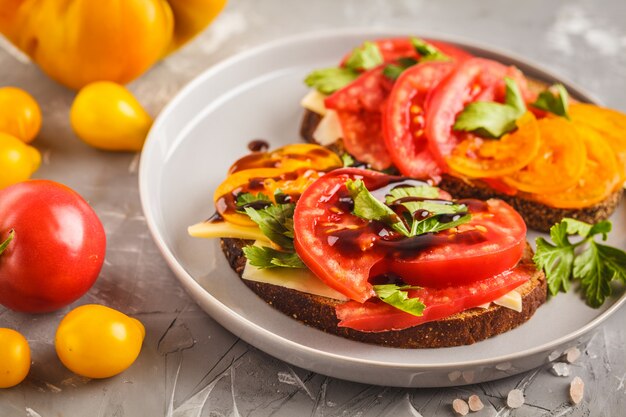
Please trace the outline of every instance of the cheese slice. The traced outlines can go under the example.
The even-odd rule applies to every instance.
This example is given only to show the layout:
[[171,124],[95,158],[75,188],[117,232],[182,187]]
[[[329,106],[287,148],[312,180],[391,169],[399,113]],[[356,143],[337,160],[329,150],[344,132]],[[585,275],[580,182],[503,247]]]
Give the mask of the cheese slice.
[[[306,293],[322,296],[343,301],[348,301],[347,297],[325,284],[315,275],[309,269],[291,268],[266,268],[262,269],[252,265],[247,261],[241,277],[247,280],[275,285],[295,290]],[[257,241],[254,245],[263,246],[263,243]]]
[[338,115],[335,110],[328,110],[324,116],[323,116],[312,135],[315,141],[322,146],[327,146],[335,142],[343,136],[343,133]]
[[[494,304],[520,312],[522,311],[522,297],[520,293],[516,290],[512,290],[499,298],[493,301]],[[478,308],[487,309],[491,306],[491,302],[490,302],[476,306]]]
[[219,222],[201,222],[188,227],[188,234],[194,237],[203,238],[235,238],[251,240],[258,240],[270,243],[267,238],[258,227],[250,227],[237,225],[224,221]]
[[520,293],[515,290],[513,290],[492,302],[503,307],[511,309],[518,312],[522,312],[522,297]]
[[314,89],[312,89],[300,102],[301,106],[309,110],[321,115],[325,115],[327,110],[325,106],[324,101],[327,96]]

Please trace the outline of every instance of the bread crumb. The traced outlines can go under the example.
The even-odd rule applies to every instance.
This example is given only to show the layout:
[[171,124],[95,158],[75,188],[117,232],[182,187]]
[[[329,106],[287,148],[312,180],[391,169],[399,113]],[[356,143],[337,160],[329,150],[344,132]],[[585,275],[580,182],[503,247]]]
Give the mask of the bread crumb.
[[517,408],[521,407],[524,403],[525,402],[524,395],[522,391],[518,389],[513,389],[508,393],[507,400],[507,406],[514,409]]
[[469,409],[473,412],[479,411],[483,409],[484,405],[481,400],[479,396],[475,395],[471,395],[468,400]]
[[584,396],[584,383],[580,377],[576,376],[572,381],[570,385],[570,391],[569,389],[570,398],[573,404],[577,405],[581,402]]
[[566,356],[566,359],[568,363],[572,363],[576,361],[581,355],[580,351],[577,347],[573,347],[568,349],[564,352]]
[[455,412],[460,415],[463,416],[467,415],[469,411],[469,407],[467,403],[463,400],[458,398],[453,401],[452,405]]

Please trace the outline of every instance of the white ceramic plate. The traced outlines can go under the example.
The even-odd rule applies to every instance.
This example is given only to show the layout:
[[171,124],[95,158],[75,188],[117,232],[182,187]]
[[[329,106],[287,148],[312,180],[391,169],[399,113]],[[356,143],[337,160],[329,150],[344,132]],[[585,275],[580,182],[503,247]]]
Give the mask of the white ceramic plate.
[[[272,147],[299,141],[299,125],[302,112],[298,102],[308,90],[301,81],[310,70],[333,65],[348,51],[365,40],[403,34],[391,31],[352,30],[309,34],[275,42],[233,57],[209,69],[184,88],[161,113],[151,131],[143,151],[139,176],[141,198],[148,225],[161,252],[184,287],[203,309],[226,328],[249,343],[274,356],[300,367],[331,376],[371,384],[411,387],[428,387],[458,385],[495,379],[528,370],[545,362],[550,354],[556,354],[581,341],[586,333],[605,319],[626,300],[626,296],[610,298],[601,309],[591,309],[573,292],[549,300],[527,323],[512,331],[470,346],[436,349],[412,350],[378,347],[342,339],[305,326],[273,309],[247,289],[230,268],[216,241],[190,238],[186,232],[186,227],[212,215],[212,194],[233,161],[247,152],[247,145],[252,138],[268,139]],[[548,72],[517,57],[461,41],[443,39],[457,44],[475,54],[516,65],[529,75],[552,83],[556,78]],[[612,219],[617,232],[612,235],[612,244],[626,248],[626,215],[622,205]],[[581,99],[590,100],[589,96],[567,82],[569,92]]]

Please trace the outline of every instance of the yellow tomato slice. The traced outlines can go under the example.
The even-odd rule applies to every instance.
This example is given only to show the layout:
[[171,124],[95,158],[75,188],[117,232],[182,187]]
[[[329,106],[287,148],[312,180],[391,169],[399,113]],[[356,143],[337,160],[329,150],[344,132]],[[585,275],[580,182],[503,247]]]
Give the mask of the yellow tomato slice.
[[622,179],[626,178],[626,114],[613,110],[589,104],[579,103],[574,103],[570,105],[568,110],[571,118],[575,123],[589,127],[597,131],[603,135],[609,145],[617,155],[619,167],[621,171]]
[[561,192],[532,196],[537,200],[555,208],[579,208],[591,206],[604,200],[609,194],[617,189],[623,183],[618,160],[613,150],[603,136],[595,130],[586,126],[578,126],[577,128],[581,132],[587,153],[586,165],[583,176],[578,180],[577,184]]
[[486,178],[498,177],[511,174],[526,166],[538,153],[540,146],[540,135],[537,121],[533,113],[527,112],[517,122],[518,129],[512,133],[504,135],[500,140],[484,139],[474,136],[461,142],[453,151],[447,162],[450,168],[454,171],[471,178]]
[[217,212],[228,222],[243,226],[257,226],[247,215],[237,212],[237,196],[241,193],[266,194],[274,203],[276,190],[280,190],[282,194],[291,196],[294,202],[305,189],[324,173],[307,167],[302,167],[292,171],[276,168],[260,168],[248,169],[229,175],[225,181],[220,184],[213,195]]
[[525,168],[502,178],[506,183],[522,191],[537,194],[543,194],[563,191],[577,184],[582,175],[586,165],[586,153],[585,146],[582,136],[573,123],[563,118],[545,118],[538,121],[541,140],[540,148],[535,158]]
[[312,168],[319,171],[327,171],[333,169],[343,167],[342,159],[335,153],[324,147],[318,145],[301,143],[287,145],[270,152],[255,152],[245,156],[236,161],[229,169],[229,174],[248,169],[259,168],[279,168],[285,170],[293,170],[305,167]]

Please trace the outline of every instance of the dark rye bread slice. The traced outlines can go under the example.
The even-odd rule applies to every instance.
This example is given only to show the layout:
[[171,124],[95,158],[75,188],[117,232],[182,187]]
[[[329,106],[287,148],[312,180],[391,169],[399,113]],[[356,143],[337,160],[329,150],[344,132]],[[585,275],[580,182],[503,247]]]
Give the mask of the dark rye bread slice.
[[[547,293],[546,281],[543,272],[536,270],[532,260],[532,251],[528,245],[519,267],[530,268],[534,271],[530,280],[517,289],[522,294],[523,308],[521,313],[493,304],[488,309],[474,308],[454,315],[442,320],[427,323],[404,330],[373,333],[367,333],[337,326],[339,321],[335,314],[335,307],[341,302],[330,298],[309,294],[278,286],[241,279],[245,284],[263,300],[285,314],[307,325],[351,340],[385,346],[401,348],[435,348],[468,345],[501,334],[518,326],[529,320],[539,306],[545,302]],[[252,242],[239,239],[221,239],[221,247],[231,266],[241,278],[246,260],[243,254],[242,247]]]
[[[525,194],[521,193],[514,196],[507,195],[495,190],[480,180],[471,180],[444,174],[439,186],[457,198],[477,198],[483,200],[491,198],[498,198],[504,200],[516,209],[521,214],[529,228],[544,232],[549,231],[550,227],[564,218],[569,217],[590,223],[596,223],[609,217],[617,207],[621,199],[623,191],[621,187],[602,201],[589,207],[577,209],[568,209],[551,207],[530,198]],[[305,140],[314,143],[313,134],[321,119],[320,115],[307,109],[305,109],[300,131],[301,135]],[[338,153],[346,152],[340,140],[328,147]]]

